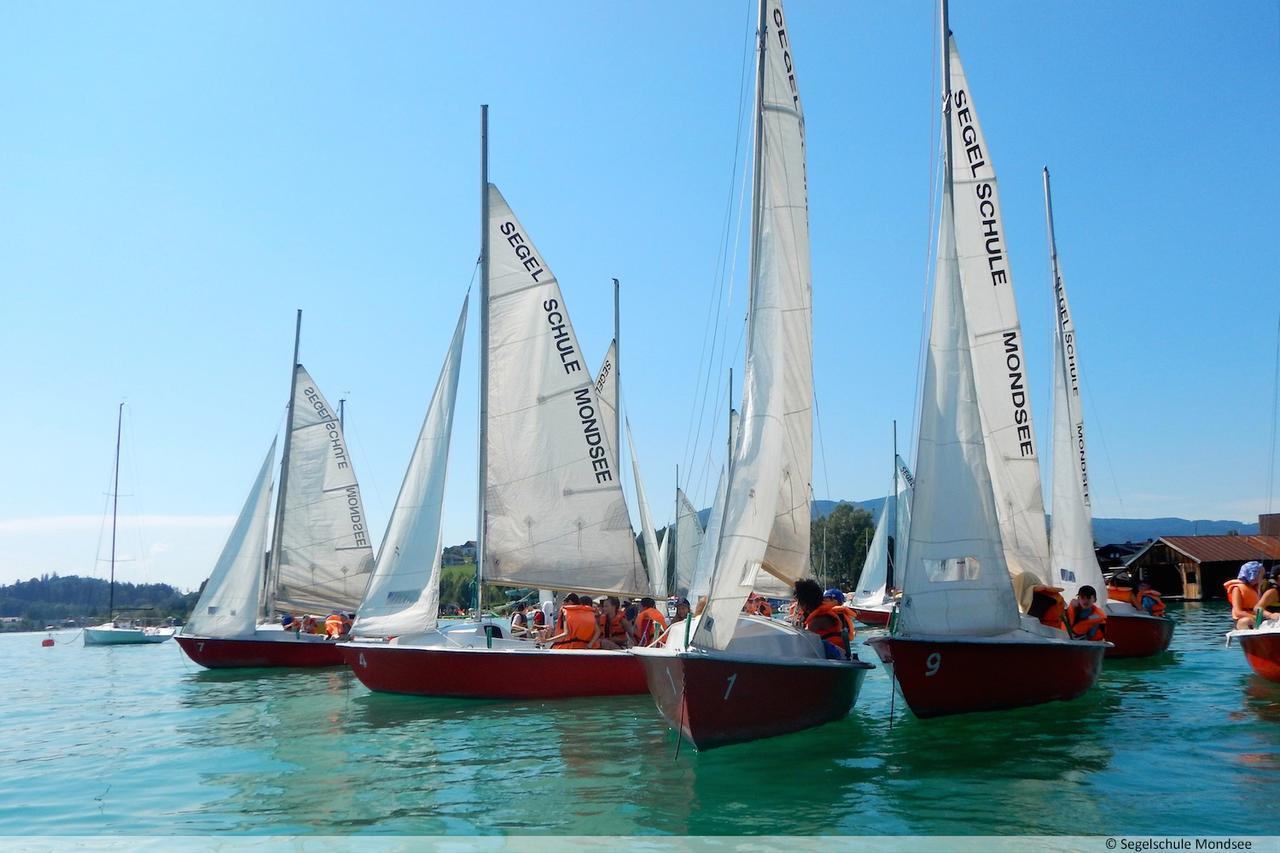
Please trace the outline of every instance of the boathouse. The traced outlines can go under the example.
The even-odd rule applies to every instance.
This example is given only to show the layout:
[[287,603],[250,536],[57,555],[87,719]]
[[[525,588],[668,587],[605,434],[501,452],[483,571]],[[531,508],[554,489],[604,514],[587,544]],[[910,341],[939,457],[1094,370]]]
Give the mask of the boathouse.
[[1130,572],[1146,579],[1165,597],[1180,597],[1190,600],[1220,599],[1225,597],[1223,583],[1235,576],[1243,563],[1256,559],[1268,568],[1280,563],[1280,514],[1260,516],[1259,527],[1260,533],[1256,535],[1172,536],[1161,537],[1149,543],[1125,564]]

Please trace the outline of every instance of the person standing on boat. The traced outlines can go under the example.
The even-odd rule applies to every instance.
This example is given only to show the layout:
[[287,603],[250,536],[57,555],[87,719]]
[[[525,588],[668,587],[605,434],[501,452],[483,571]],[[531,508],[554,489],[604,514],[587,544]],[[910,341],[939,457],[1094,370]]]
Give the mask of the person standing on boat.
[[845,660],[850,658],[850,636],[846,622],[835,610],[831,603],[824,601],[822,588],[812,579],[803,579],[795,583],[794,590],[795,599],[803,620],[804,628],[822,638],[827,659]]
[[1237,630],[1247,630],[1254,627],[1256,609],[1260,596],[1259,588],[1263,566],[1259,561],[1248,561],[1242,565],[1236,578],[1226,581],[1224,585],[1232,610],[1232,616]]
[[1095,589],[1089,585],[1079,587],[1078,595],[1067,607],[1064,619],[1069,635],[1074,639],[1094,641],[1101,641],[1105,639],[1106,614],[1096,603],[1097,595]]

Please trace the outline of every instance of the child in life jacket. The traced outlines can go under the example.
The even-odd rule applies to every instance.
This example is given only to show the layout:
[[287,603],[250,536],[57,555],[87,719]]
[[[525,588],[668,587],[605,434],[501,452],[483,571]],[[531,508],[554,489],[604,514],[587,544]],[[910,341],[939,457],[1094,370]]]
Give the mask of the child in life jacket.
[[1074,639],[1097,641],[1105,640],[1105,631],[1106,615],[1096,603],[1096,591],[1092,586],[1084,585],[1079,588],[1078,595],[1068,606],[1064,618],[1064,623],[1070,636]]
[[1259,583],[1262,573],[1262,564],[1257,561],[1249,561],[1242,565],[1236,578],[1226,581],[1224,585],[1232,610],[1232,616],[1237,630],[1246,630],[1254,627],[1256,610],[1260,596]]

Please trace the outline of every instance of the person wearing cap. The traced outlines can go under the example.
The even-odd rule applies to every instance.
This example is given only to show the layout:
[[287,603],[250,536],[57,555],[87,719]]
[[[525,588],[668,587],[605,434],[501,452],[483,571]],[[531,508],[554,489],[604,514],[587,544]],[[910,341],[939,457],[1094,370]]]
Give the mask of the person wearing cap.
[[845,606],[845,594],[837,588],[830,588],[823,593],[823,602],[831,605],[833,610],[845,623],[850,649],[856,634],[855,620],[853,611]]
[[1074,639],[1094,641],[1105,640],[1106,613],[1096,604],[1097,594],[1093,586],[1085,585],[1079,588],[1077,597],[1068,605],[1064,617],[1064,623],[1070,636]]
[[1262,564],[1257,561],[1248,561],[1242,565],[1236,578],[1226,581],[1224,585],[1232,610],[1232,616],[1237,630],[1246,630],[1255,626],[1255,612],[1260,596],[1259,584],[1262,574]]
[[677,622],[682,621],[689,617],[691,608],[689,600],[685,597],[677,597],[675,604],[675,614],[671,621],[673,625]]

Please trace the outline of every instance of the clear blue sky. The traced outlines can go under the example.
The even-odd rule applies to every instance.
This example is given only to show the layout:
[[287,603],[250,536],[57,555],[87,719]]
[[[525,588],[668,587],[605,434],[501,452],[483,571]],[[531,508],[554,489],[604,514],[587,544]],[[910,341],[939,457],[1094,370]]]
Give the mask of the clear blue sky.
[[[478,104],[491,104],[491,172],[560,279],[583,348],[602,355],[612,334],[610,277],[624,280],[623,389],[656,516],[667,517],[674,466],[684,460],[727,207],[731,204],[744,54],[754,22],[753,1],[688,3],[8,3],[0,11],[0,211],[8,486],[0,497],[0,583],[46,571],[102,575],[94,557],[110,471],[116,402],[128,398],[122,511],[144,518],[125,526],[122,577],[197,585],[208,572],[284,410],[295,308],[304,308],[302,360],[332,401],[348,396],[351,446],[374,530],[384,527],[478,251]],[[1003,2],[956,2],[951,18],[998,173],[1042,445],[1048,445],[1051,306],[1040,184],[1041,165],[1053,169],[1059,247],[1081,339],[1096,515],[1246,519],[1265,509],[1276,327],[1280,304],[1275,261],[1280,18],[1276,2]],[[935,83],[932,3],[790,2],[788,14],[808,132],[818,397],[826,456],[815,459],[818,497],[866,499],[887,489],[891,420],[910,433],[925,276]],[[462,381],[446,518],[446,542],[474,536],[475,322]],[[744,301],[740,263],[729,328],[736,340]],[[711,486],[694,477],[694,501],[709,504]]]

